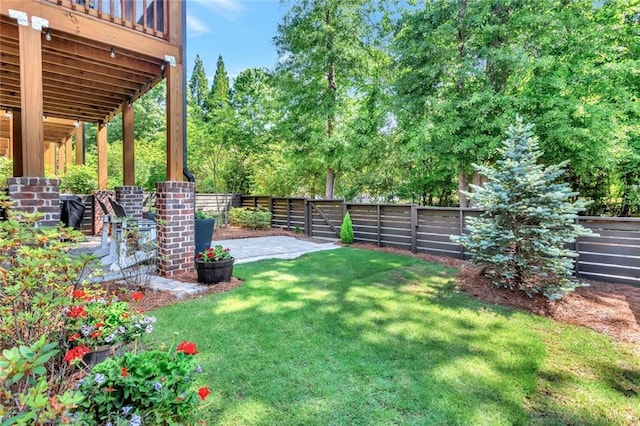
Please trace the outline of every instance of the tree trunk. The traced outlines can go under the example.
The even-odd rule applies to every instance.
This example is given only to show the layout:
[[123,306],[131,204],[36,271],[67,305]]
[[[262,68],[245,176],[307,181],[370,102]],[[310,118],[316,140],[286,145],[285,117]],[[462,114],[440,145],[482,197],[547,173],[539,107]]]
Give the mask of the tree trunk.
[[468,200],[466,196],[463,191],[468,191],[469,187],[468,186],[468,182],[467,177],[463,171],[459,170],[458,178],[459,188],[459,192],[460,208],[468,208]]
[[325,198],[329,199],[333,199],[334,197],[335,179],[335,175],[334,171],[330,168],[328,168],[327,171],[326,183],[326,187]]
[[[335,64],[333,59],[330,59],[328,64],[327,73],[327,84],[331,94],[334,105],[335,105],[337,85],[335,79]],[[328,200],[334,198],[335,180],[336,178],[334,169],[330,166],[327,168],[326,187],[325,196]],[[335,124],[335,113],[332,107],[327,117],[327,132],[326,130],[327,140],[330,142],[333,135]],[[333,52],[333,41],[331,37],[328,38],[326,45],[327,52]],[[330,10],[327,10],[325,14],[325,22],[327,26],[331,25],[331,15]],[[328,153],[328,162],[331,164],[332,153]],[[331,55],[328,57],[332,58]]]

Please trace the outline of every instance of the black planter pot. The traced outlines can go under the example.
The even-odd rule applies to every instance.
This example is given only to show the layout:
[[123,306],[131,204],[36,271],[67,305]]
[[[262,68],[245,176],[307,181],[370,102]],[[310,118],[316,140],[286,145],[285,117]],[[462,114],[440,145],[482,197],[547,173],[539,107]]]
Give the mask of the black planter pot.
[[205,284],[213,284],[228,281],[231,279],[235,258],[227,259],[212,262],[204,262],[200,260],[195,260],[195,265],[198,277],[198,281]]
[[195,237],[194,235],[195,249],[194,256],[203,251],[211,247],[212,236],[214,231],[215,219],[195,219]]

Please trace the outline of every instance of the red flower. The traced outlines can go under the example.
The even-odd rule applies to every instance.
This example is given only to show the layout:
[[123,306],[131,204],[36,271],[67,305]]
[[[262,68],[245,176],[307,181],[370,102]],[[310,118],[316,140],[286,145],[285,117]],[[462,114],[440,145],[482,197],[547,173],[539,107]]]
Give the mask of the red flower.
[[80,298],[84,297],[86,293],[82,290],[74,290],[72,294],[73,298]]
[[64,361],[71,362],[75,360],[76,359],[81,358],[85,355],[90,352],[89,348],[85,345],[81,345],[74,348],[70,349],[67,353],[64,358]]
[[91,334],[92,339],[93,338],[96,338],[101,336],[102,335],[102,331],[96,331]]
[[136,292],[131,295],[132,299],[137,302],[144,298],[144,294],[141,292]]
[[71,307],[70,312],[69,310],[68,316],[72,318],[85,318],[87,317],[87,313],[82,305],[77,307]]
[[71,342],[75,341],[81,338],[80,334],[78,333],[74,333],[76,334],[73,334],[68,337],[68,341]]
[[128,371],[126,367],[122,367],[121,371],[122,377],[127,377],[128,375]]
[[112,392],[115,391],[115,388],[114,388],[110,386],[106,388],[107,393],[108,392]]
[[198,394],[200,398],[204,401],[209,396],[211,392],[210,391],[207,387],[202,387],[198,389]]
[[176,349],[178,352],[182,352],[188,355],[193,355],[198,353],[195,343],[190,342],[186,341],[184,341],[178,345]]

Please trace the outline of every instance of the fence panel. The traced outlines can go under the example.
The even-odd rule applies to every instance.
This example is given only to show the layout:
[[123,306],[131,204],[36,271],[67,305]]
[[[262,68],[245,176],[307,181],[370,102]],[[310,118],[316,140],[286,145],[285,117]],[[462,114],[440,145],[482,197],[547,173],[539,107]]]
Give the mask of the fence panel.
[[[266,196],[242,196],[241,205],[247,207],[259,207],[270,209],[273,215],[273,226],[288,229],[302,228],[309,236],[332,238],[339,238],[339,231],[344,213],[349,210],[353,224],[355,241],[409,250],[420,253],[426,253],[468,259],[469,255],[463,247],[449,240],[451,235],[460,235],[465,229],[465,218],[482,215],[483,211],[476,209],[421,207],[410,205],[390,205],[345,203],[341,200],[315,200],[300,198],[273,198]],[[600,235],[579,238],[574,247],[579,255],[576,264],[576,273],[585,278],[640,286],[640,218],[579,217],[578,222]]]
[[579,254],[576,264],[576,272],[584,278],[611,282],[624,283],[640,287],[640,218],[632,218],[578,217],[578,223],[598,234],[598,236],[579,237],[576,243],[576,250]]
[[288,230],[305,230],[305,198],[272,198],[272,227],[275,227]]
[[239,196],[232,194],[213,194],[195,193],[195,206],[196,210],[202,210],[210,212],[214,214],[218,214],[226,212],[231,207],[238,207],[242,204]]
[[310,229],[310,236],[317,237],[334,239],[339,237],[339,232],[342,221],[344,208],[344,202],[341,200],[308,200],[308,213]]

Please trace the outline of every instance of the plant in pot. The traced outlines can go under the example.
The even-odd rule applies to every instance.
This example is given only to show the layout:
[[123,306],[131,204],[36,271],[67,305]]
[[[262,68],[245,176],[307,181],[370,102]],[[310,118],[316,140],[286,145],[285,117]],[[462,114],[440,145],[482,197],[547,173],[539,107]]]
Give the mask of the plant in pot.
[[195,254],[200,253],[211,247],[212,236],[214,231],[215,219],[212,213],[202,210],[195,210],[195,223],[194,227],[195,233],[194,237],[195,247]]
[[[68,350],[65,356],[65,361],[72,363],[82,360],[89,367],[101,362],[108,356],[122,352],[125,345],[135,341],[145,333],[150,333],[153,329],[154,317],[134,312],[128,302],[118,300],[114,297],[109,297],[104,289],[98,286],[94,289],[86,288],[73,290],[71,305],[62,309],[65,316],[65,321],[63,325],[63,332],[66,337]],[[144,296],[140,291],[132,294],[133,300],[138,301]]]
[[231,280],[233,269],[233,265],[235,260],[232,256],[229,248],[225,248],[221,245],[215,245],[214,247],[205,250],[198,253],[196,257],[195,264],[199,282],[206,284],[212,284]]

